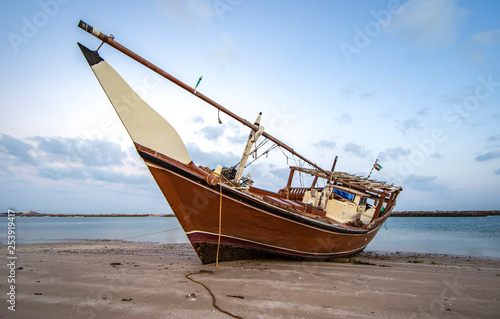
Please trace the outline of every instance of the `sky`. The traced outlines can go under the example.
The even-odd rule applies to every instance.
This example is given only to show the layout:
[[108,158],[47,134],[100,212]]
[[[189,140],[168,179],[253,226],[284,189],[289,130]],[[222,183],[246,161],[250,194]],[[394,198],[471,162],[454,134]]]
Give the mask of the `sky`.
[[[336,170],[367,176],[377,158],[383,169],[372,173],[372,178],[403,186],[396,210],[500,210],[500,26],[498,1],[410,0],[341,1],[187,0],[112,1],[41,0],[39,1],[0,1],[0,182],[0,210],[35,211],[42,213],[166,213],[171,211],[78,48],[77,41],[95,50],[101,42],[76,26],[81,19],[106,34],[113,34],[117,41],[193,87],[203,74],[198,90],[242,117],[252,121],[262,112],[261,124],[268,132],[323,168],[330,169],[335,156],[339,157]],[[139,94],[145,101],[169,121],[179,133],[195,163],[213,168],[217,165],[231,166],[239,162],[249,130],[222,113],[218,124],[218,111],[105,44],[98,52]],[[251,173],[257,187],[276,191],[286,185],[289,166],[301,164],[276,149],[246,168],[245,173]]]

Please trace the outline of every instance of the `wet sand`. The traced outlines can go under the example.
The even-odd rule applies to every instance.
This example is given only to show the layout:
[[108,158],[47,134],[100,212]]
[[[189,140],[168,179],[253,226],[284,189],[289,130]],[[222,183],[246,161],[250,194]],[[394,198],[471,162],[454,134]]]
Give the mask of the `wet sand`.
[[484,259],[425,254],[387,254],[363,253],[353,259],[339,259],[328,262],[311,262],[280,260],[223,262],[215,275],[215,265],[202,265],[189,244],[176,244],[172,245],[118,242],[87,242],[79,243],[23,245],[17,246],[15,280],[15,312],[8,310],[7,294],[10,288],[7,279],[9,272],[6,254],[0,268],[1,283],[0,294],[4,300],[0,304],[0,318],[221,318],[232,317],[213,308],[211,294],[202,286],[189,280],[186,274],[206,271],[189,277],[206,285],[215,296],[217,305],[222,309],[243,318],[497,318],[500,311],[500,261]]

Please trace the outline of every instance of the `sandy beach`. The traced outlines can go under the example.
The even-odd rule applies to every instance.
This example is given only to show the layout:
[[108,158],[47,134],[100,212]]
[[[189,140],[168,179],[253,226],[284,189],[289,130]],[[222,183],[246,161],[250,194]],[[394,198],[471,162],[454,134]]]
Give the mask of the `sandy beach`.
[[204,284],[213,294],[218,307],[240,318],[497,318],[500,311],[500,261],[485,259],[439,255],[363,253],[353,259],[338,259],[327,262],[311,262],[284,260],[241,261],[220,263],[216,274],[214,265],[202,265],[189,244],[160,244],[90,241],[82,243],[19,245],[16,250],[15,289],[15,312],[8,309],[10,284],[6,282],[10,271],[6,254],[0,272],[3,277],[0,288],[4,300],[0,309],[0,318],[232,318],[229,314],[223,313],[213,307],[211,294],[201,285],[186,278],[186,274],[202,272],[188,277]]

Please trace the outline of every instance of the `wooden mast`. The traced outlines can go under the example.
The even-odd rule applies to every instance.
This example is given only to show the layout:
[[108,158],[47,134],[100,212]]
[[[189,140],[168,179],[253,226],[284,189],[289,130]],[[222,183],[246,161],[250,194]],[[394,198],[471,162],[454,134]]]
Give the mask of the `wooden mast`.
[[[253,124],[237,115],[198,91],[191,87],[142,57],[115,41],[113,36],[109,37],[81,20],[77,26],[99,39],[138,62],[177,85],[223,112],[256,132],[259,130],[259,126]],[[294,151],[292,148],[266,132],[261,135],[267,138],[276,144],[304,161],[313,167],[326,174],[330,174],[328,172],[303,156]]]
[[247,160],[251,152],[251,149],[254,144],[262,134],[264,131],[264,127],[260,126],[261,116],[262,116],[262,112],[260,112],[254,124],[260,127],[258,131],[251,131],[251,132],[248,138],[247,143],[245,148],[241,159],[235,176],[234,181],[237,185],[239,185]]

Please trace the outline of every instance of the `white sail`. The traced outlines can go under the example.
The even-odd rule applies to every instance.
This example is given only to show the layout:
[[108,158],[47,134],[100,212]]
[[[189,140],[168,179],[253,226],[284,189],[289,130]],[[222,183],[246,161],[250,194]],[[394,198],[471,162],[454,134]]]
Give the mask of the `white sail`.
[[160,115],[140,98],[138,94],[133,90],[115,70],[94,51],[91,50],[80,44],[79,45],[94,73],[112,104],[119,117],[133,141],[141,145],[151,149],[185,164],[191,163],[191,159],[183,142],[178,134],[172,126]]

